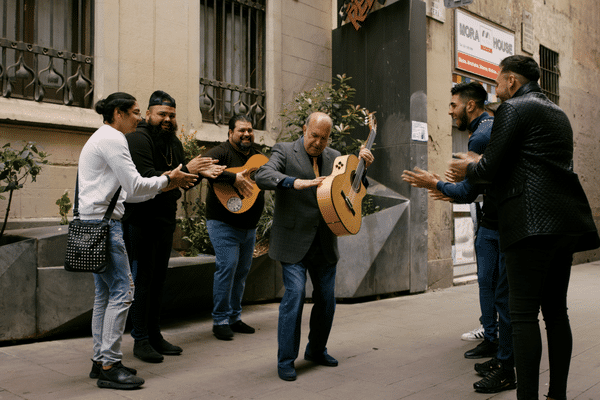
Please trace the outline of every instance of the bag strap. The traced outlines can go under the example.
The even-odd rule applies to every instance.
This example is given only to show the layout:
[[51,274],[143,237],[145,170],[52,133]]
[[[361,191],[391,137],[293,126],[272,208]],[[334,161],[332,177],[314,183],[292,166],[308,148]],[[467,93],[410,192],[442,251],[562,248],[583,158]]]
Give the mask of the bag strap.
[[73,213],[74,219],[80,219],[79,215],[78,206],[79,205],[78,198],[78,171],[77,174],[75,191],[75,197],[74,202]]
[[[122,187],[120,185],[119,187],[113,196],[105,214],[103,218],[106,221],[110,220],[113,211],[115,207]],[[80,219],[78,207],[79,203],[78,198],[78,172],[77,174],[75,193],[74,206],[73,211],[74,219]]]
[[121,186],[119,186],[119,187],[113,196],[105,214],[103,220],[107,221],[111,219],[112,213],[115,207],[121,190]]

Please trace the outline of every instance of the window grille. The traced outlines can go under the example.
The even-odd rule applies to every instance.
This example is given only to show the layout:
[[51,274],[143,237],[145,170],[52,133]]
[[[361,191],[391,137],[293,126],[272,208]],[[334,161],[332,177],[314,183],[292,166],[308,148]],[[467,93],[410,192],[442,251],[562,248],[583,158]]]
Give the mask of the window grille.
[[80,107],[91,107],[93,86],[93,0],[0,0],[0,71],[1,93],[3,97],[61,104]]
[[203,120],[217,124],[226,124],[234,114],[245,114],[251,117],[255,129],[264,129],[264,121],[266,116],[265,101],[266,96],[264,59],[265,47],[265,0],[200,0],[200,93],[199,106],[202,112]]
[[555,52],[540,45],[540,62],[541,76],[540,83],[543,93],[553,102],[557,105],[559,104],[559,79],[560,75],[558,53]]

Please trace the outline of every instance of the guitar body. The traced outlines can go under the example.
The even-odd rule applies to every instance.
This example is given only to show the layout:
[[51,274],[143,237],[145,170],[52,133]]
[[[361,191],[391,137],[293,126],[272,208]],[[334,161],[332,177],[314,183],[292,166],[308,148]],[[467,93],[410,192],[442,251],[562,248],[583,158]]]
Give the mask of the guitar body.
[[366,193],[366,188],[361,184],[357,192],[351,187],[354,179],[359,161],[355,155],[338,156],[334,162],[332,175],[326,177],[317,189],[317,198],[320,210],[326,223],[336,236],[353,235],[360,231],[362,219],[362,201]]
[[[253,183],[252,196],[243,198],[233,186],[225,183],[221,183],[213,182],[213,188],[215,193],[221,204],[229,211],[236,214],[242,214],[253,206],[260,192],[260,190],[252,178],[252,180]],[[240,167],[227,168],[226,171],[236,174],[245,170],[253,178],[255,171],[268,161],[267,157],[261,154],[256,154],[249,158],[245,165]]]

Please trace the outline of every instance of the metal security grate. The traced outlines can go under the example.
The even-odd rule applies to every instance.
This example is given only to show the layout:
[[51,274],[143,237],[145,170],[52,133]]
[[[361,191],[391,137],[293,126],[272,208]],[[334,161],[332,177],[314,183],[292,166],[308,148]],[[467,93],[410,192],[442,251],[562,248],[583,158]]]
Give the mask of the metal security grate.
[[559,79],[560,75],[558,53],[555,52],[540,45],[540,60],[541,76],[540,83],[543,93],[553,102],[557,105],[559,104]]
[[264,121],[266,116],[265,101],[266,97],[264,56],[265,50],[265,0],[201,0],[200,5],[200,95],[199,104],[204,120],[218,124],[226,124],[234,114],[245,114],[252,117],[254,129],[264,129]]
[[93,0],[0,0],[0,71],[1,93],[3,97],[61,104],[80,107],[92,107],[93,81]]

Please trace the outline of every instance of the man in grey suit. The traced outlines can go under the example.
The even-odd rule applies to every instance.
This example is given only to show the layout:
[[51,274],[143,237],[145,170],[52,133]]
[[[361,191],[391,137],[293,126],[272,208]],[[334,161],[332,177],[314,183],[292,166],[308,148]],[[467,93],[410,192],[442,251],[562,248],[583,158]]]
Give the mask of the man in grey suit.
[[[270,257],[281,262],[285,292],[279,307],[278,336],[278,373],[281,380],[292,381],[296,379],[294,363],[299,354],[301,317],[305,298],[306,272],[310,274],[314,289],[312,297],[314,303],[311,314],[309,340],[304,356],[306,360],[322,365],[334,367],[338,365],[338,361],[327,353],[326,346],[333,320],[335,309],[335,284],[336,266],[339,256],[336,237],[327,226],[321,215],[317,201],[316,188],[332,171],[335,158],[342,154],[327,146],[332,126],[332,120],[327,114],[317,112],[310,114],[303,128],[303,137],[292,143],[277,143],[273,148],[270,160],[256,172],[255,180],[260,189],[275,190],[275,209],[269,248]],[[362,148],[358,156],[364,159],[367,168],[374,159],[370,151]]]

